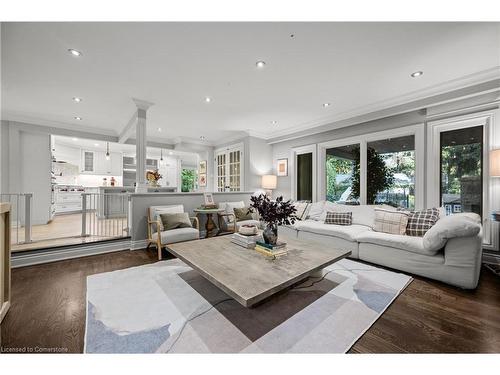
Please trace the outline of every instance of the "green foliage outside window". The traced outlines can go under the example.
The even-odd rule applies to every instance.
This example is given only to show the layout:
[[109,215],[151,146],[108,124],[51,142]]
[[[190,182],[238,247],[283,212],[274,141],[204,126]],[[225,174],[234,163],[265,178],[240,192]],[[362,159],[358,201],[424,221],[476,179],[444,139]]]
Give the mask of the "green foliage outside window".
[[181,192],[187,192],[194,191],[195,189],[195,184],[197,176],[196,175],[196,171],[193,169],[182,169],[181,174]]

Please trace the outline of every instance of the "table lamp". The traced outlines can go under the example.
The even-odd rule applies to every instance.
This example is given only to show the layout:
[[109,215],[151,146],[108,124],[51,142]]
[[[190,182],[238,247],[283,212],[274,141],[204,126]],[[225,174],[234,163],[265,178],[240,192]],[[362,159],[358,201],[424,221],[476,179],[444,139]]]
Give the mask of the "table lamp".
[[276,189],[277,185],[277,176],[275,175],[264,175],[263,174],[262,179],[261,187],[266,191],[266,196],[267,194],[270,198],[272,194],[272,190]]

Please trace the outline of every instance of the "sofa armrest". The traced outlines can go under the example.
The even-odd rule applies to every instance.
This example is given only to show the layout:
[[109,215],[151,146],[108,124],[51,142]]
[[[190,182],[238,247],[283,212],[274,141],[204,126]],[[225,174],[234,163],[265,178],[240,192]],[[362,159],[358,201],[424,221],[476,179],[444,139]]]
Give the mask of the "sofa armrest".
[[460,285],[467,289],[473,289],[477,286],[481,269],[482,259],[482,231],[478,235],[467,237],[456,237],[448,240],[444,248],[445,265],[451,267],[464,269],[460,273],[460,281],[455,285]]

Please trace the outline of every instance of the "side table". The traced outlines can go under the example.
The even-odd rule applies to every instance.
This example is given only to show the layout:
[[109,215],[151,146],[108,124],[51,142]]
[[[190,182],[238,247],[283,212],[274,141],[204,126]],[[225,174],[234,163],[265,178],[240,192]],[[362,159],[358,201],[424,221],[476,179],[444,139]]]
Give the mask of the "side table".
[[205,229],[206,232],[205,237],[212,237],[217,235],[219,231],[218,227],[216,226],[212,216],[214,214],[218,215],[217,214],[225,211],[222,209],[217,208],[211,209],[207,209],[199,208],[193,210],[200,221],[201,223],[200,216],[204,215],[206,216]]

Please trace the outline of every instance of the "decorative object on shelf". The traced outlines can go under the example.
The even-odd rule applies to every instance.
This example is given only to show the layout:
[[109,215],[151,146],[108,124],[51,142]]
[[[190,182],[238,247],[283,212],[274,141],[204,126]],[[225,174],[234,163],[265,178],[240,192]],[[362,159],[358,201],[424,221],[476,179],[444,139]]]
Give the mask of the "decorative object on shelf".
[[115,178],[113,177],[111,177],[110,183],[112,187],[114,187],[116,182]]
[[159,181],[162,177],[163,176],[159,173],[158,169],[153,170],[155,171],[147,171],[146,176],[146,178],[150,185],[154,187],[158,187],[159,185]]
[[276,245],[278,237],[278,225],[289,225],[294,224],[296,209],[290,200],[284,201],[282,196],[278,197],[274,200],[272,200],[266,195],[262,194],[257,196],[253,196],[250,198],[251,202],[250,209],[256,209],[260,216],[261,220],[265,222],[265,228],[263,234],[264,240],[266,244]]
[[201,160],[199,164],[199,174],[205,174],[206,176],[207,170],[207,160]]
[[266,193],[270,198],[272,195],[272,190],[276,189],[277,185],[277,176],[275,175],[263,175],[262,178],[261,186],[265,191],[266,189]]
[[204,198],[204,202],[205,206],[208,206],[215,205],[215,203],[213,197],[213,193],[211,192],[206,192],[203,194]]
[[277,172],[277,176],[281,177],[288,176],[288,159],[286,158],[282,158],[284,159],[278,159],[277,162],[277,169],[276,167]]
[[198,183],[199,187],[206,187],[207,185],[207,181],[206,174],[204,173],[200,173],[199,176],[199,181]]
[[108,185],[107,178],[103,178],[103,181],[102,186],[107,186]]
[[243,235],[248,236],[256,235],[258,233],[258,229],[257,226],[253,225],[245,224],[239,227],[239,234]]

